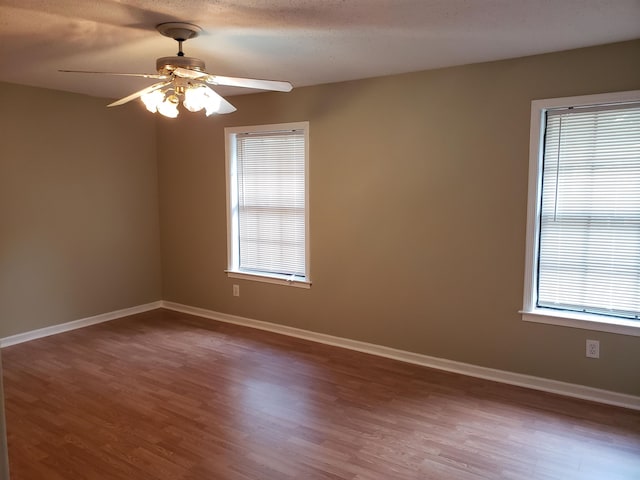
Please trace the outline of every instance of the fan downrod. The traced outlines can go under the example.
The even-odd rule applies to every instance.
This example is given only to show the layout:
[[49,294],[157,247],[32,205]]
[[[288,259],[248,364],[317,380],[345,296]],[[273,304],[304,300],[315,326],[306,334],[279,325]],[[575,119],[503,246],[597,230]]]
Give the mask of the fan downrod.
[[182,22],[165,22],[156,26],[157,31],[164,36],[172,38],[178,42],[179,46],[179,50],[177,56],[183,57],[184,55],[182,48],[182,43],[189,39],[197,37],[202,32],[202,28],[194,24]]

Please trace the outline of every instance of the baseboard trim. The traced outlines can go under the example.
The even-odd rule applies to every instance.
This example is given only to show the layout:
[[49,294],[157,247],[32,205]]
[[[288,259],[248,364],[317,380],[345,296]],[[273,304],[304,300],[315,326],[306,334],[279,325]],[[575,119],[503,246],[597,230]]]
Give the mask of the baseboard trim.
[[148,311],[160,308],[164,305],[162,301],[157,301],[150,303],[101,314],[39,329],[6,337],[0,339],[0,348],[2,348],[37,339],[89,326]]
[[161,301],[162,308],[228,323],[240,325],[335,346],[432,368],[498,382],[611,405],[640,410],[640,397],[591,387],[480,366],[396,349],[388,347],[310,331],[301,329],[190,306],[168,301]]
[[336,336],[329,335],[292,327],[209,310],[168,301],[158,301],[72,321],[6,337],[0,339],[0,348],[6,347],[48,336],[73,330],[160,308],[198,316],[214,320],[258,329],[388,358],[436,369],[557,394],[631,409],[640,411],[640,397],[581,385],[479,366],[402,350]]

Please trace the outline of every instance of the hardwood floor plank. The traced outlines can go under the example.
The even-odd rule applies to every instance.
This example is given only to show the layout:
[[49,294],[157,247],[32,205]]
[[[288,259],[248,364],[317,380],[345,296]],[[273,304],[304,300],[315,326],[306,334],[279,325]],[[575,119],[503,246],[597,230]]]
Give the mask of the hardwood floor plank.
[[171,311],[158,310],[2,349],[10,462],[13,480],[105,479],[230,480],[382,480],[591,479],[636,480],[640,478],[640,413],[454,374],[253,329],[221,323]]

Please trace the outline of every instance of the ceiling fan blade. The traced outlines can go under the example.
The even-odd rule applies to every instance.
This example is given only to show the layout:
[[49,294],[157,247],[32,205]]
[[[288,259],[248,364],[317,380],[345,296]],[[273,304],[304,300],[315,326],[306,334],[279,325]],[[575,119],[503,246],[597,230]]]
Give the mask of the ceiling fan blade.
[[210,75],[206,78],[206,82],[215,85],[248,88],[274,91],[287,92],[291,91],[293,87],[291,83],[284,81],[265,80],[222,76],[214,75]]
[[106,75],[123,76],[138,77],[158,79],[167,79],[168,77],[167,75],[151,74],[126,73],[107,72],[89,71],[65,70],[58,70],[59,72],[66,73],[80,73],[99,74]]
[[208,77],[209,74],[195,70],[188,69],[179,67],[173,70],[173,74],[177,76],[182,78],[193,79],[198,79],[204,77]]
[[208,86],[204,86],[208,91],[208,95],[218,100],[219,102],[219,106],[216,111],[211,113],[225,114],[234,112],[237,109],[233,105]]
[[171,84],[171,82],[159,82],[136,92],[128,96],[114,102],[107,106],[110,107],[122,105],[128,102],[140,97],[145,94],[159,89]]

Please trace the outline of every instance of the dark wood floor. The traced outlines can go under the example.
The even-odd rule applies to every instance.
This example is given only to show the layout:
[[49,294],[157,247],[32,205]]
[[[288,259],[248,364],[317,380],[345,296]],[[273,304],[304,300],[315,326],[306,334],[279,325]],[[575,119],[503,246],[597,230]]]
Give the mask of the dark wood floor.
[[153,479],[181,480],[394,479],[562,479],[632,480],[640,478],[640,412],[595,404],[433,370],[301,340],[171,312],[159,310],[2,349],[10,462],[12,480]]

